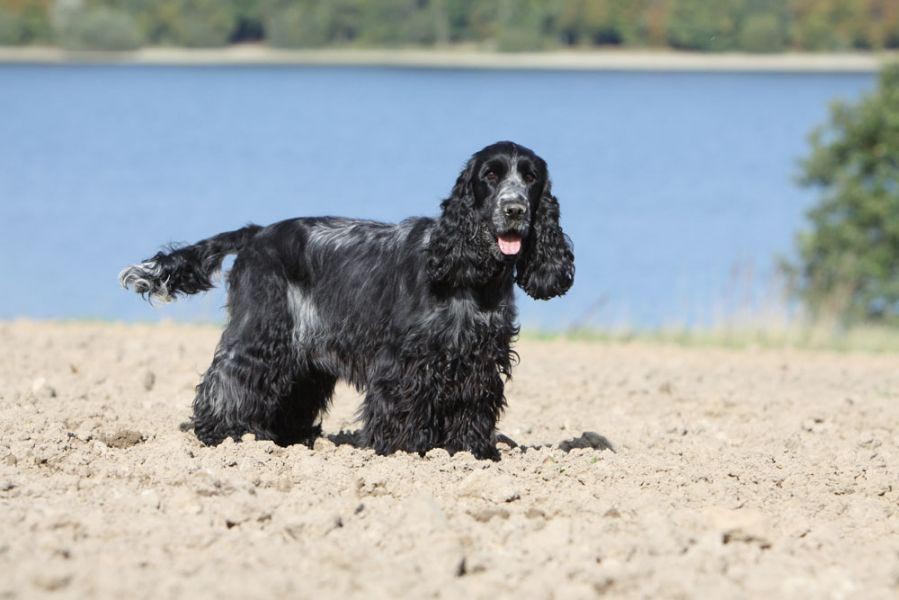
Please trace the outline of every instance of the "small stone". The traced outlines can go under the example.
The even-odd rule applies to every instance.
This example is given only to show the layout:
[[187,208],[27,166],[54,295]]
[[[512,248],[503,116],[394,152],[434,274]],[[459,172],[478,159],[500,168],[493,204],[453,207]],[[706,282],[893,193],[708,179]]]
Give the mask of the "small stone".
[[426,453],[425,457],[429,460],[448,460],[450,457],[449,453],[443,448],[433,448]]
[[525,516],[530,519],[542,519],[546,517],[544,511],[533,507],[526,510]]
[[43,377],[40,377],[33,380],[32,385],[32,392],[36,397],[43,398],[53,398],[57,396],[56,390],[48,384],[47,380]]
[[496,517],[503,519],[508,519],[510,515],[508,510],[501,508],[486,508],[468,513],[477,521],[480,522],[487,522]]
[[464,577],[467,573],[467,569],[466,560],[464,556],[458,564],[455,571],[455,577]]
[[335,451],[336,445],[328,439],[323,437],[319,437],[314,441],[313,449],[317,452],[329,453]]
[[356,483],[357,493],[360,497],[369,496],[384,496],[389,494],[385,481],[380,479],[376,480],[366,481],[363,479],[358,479]]
[[831,424],[826,421],[824,417],[820,416],[810,418],[802,420],[801,426],[804,431],[811,433],[820,433],[828,431],[831,427]]
[[719,507],[710,507],[703,512],[712,528],[720,533],[721,544],[743,543],[757,546],[762,549],[767,549],[771,547],[772,531],[770,523],[764,514],[750,510],[730,509]]
[[256,435],[253,433],[244,433],[241,437],[241,441],[244,443],[248,443],[255,442],[256,440]]
[[34,577],[33,582],[36,587],[46,591],[57,591],[68,586],[72,579],[72,574],[41,574]]
[[501,492],[500,496],[505,503],[510,503],[521,499],[520,493],[514,489],[506,489]]
[[145,372],[143,379],[143,386],[146,391],[151,391],[154,386],[156,381],[156,377],[154,372],[149,370]]
[[3,458],[3,463],[9,466],[16,466],[18,462],[17,458],[14,454],[10,453]]
[[124,429],[116,432],[110,435],[100,437],[101,441],[111,448],[124,449],[137,445],[145,440],[144,436],[140,432]]
[[141,493],[140,498],[143,505],[152,510],[156,510],[160,508],[161,502],[159,496],[154,490],[146,490]]

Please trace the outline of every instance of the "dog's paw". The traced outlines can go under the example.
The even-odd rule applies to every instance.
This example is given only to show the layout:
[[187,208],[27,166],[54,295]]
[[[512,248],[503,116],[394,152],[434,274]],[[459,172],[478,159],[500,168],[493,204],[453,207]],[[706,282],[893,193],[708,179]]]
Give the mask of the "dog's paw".
[[501,457],[498,449],[493,444],[481,447],[472,449],[471,452],[478,460],[484,460],[499,461]]

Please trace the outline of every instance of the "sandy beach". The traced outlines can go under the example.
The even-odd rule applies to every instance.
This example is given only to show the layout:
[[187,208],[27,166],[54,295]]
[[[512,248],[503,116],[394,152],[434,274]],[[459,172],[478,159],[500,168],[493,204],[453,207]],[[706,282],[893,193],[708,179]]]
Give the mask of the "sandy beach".
[[0,598],[230,598],[237,597],[314,598],[489,598],[680,597],[895,598],[899,592],[899,360],[897,356],[788,350],[733,350],[662,345],[524,340],[517,345],[522,359],[507,390],[509,408],[499,428],[520,446],[501,445],[502,462],[478,462],[465,453],[450,457],[443,451],[382,457],[351,445],[358,394],[342,387],[314,449],[249,440],[208,448],[177,427],[188,415],[194,386],[209,360],[219,332],[216,327],[189,325],[62,324],[20,321],[0,325]]
[[668,50],[631,50],[557,51],[510,53],[489,52],[466,48],[432,49],[326,49],[288,50],[253,44],[243,44],[223,48],[201,49],[150,47],[131,52],[75,52],[53,47],[0,47],[0,64],[115,64],[193,66],[228,65],[367,66],[406,68],[577,70],[614,71],[717,71],[740,72],[875,72],[886,62],[899,59],[898,52],[795,53],[766,54],[681,52]]

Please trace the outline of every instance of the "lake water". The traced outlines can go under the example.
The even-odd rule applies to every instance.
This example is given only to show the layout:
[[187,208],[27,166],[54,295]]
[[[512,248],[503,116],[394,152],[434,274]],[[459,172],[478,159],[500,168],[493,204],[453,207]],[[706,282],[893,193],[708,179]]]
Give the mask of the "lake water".
[[777,303],[775,258],[791,251],[793,237],[815,195],[794,185],[798,159],[807,151],[806,134],[826,117],[831,99],[853,100],[874,87],[874,75],[480,71],[370,68],[189,68],[102,66],[2,66],[0,78],[0,317],[221,320],[224,298],[220,291],[154,309],[118,287],[117,274],[124,265],[153,254],[165,242],[197,240],[250,222],[265,223],[296,216],[329,214],[395,221],[410,215],[433,215],[469,154],[494,140],[511,139],[534,149],[548,161],[563,213],[563,225],[575,243],[577,269],[576,284],[565,298],[539,303],[522,296],[519,306],[525,327],[702,325]]

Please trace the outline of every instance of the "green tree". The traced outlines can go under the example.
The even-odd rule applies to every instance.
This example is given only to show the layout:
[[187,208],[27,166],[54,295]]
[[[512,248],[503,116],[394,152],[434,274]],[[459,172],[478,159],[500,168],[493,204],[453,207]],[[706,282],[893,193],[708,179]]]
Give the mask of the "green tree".
[[434,45],[440,37],[446,38],[446,17],[441,3],[424,0],[382,0],[362,4],[360,43],[367,46]]
[[117,51],[135,50],[142,45],[143,41],[140,29],[135,19],[127,12],[104,6],[80,6],[69,8],[64,8],[57,13],[55,21],[55,37],[63,47],[76,50],[94,50]]
[[365,0],[334,0],[330,2],[320,2],[316,0],[269,0],[266,10],[265,24],[267,40],[272,46],[289,48],[316,47],[352,44],[359,36],[361,24],[361,10]]
[[795,45],[803,50],[822,51],[845,50],[854,48],[863,49],[879,45],[879,34],[874,31],[873,23],[879,23],[882,19],[879,3],[874,0],[792,0],[793,19],[794,23],[793,36]]
[[556,5],[555,26],[560,42],[569,45],[607,45],[642,44],[647,37],[645,29],[644,18],[647,8],[647,0],[564,0]]
[[48,10],[49,0],[0,0],[0,45],[15,45],[35,43],[45,43],[49,41],[52,35]]
[[742,0],[742,4],[738,6],[739,31],[736,45],[742,50],[752,52],[779,52],[785,49],[789,41],[790,17],[788,4],[780,0]]
[[814,131],[810,138],[812,150],[802,165],[802,184],[821,190],[823,199],[807,213],[812,227],[798,236],[798,261],[784,265],[794,291],[815,317],[836,317],[847,323],[865,321],[899,323],[899,64],[887,67],[882,71],[876,91],[854,105],[839,103],[833,104],[829,122]]
[[737,13],[734,0],[672,0],[668,25],[668,42],[676,48],[705,51],[719,51],[732,49],[735,45],[735,39],[737,31]]
[[550,5],[539,0],[497,0],[496,5],[496,24],[497,28],[496,43],[497,50],[510,52],[525,51],[535,51],[547,48],[552,37],[550,33],[554,10]]

